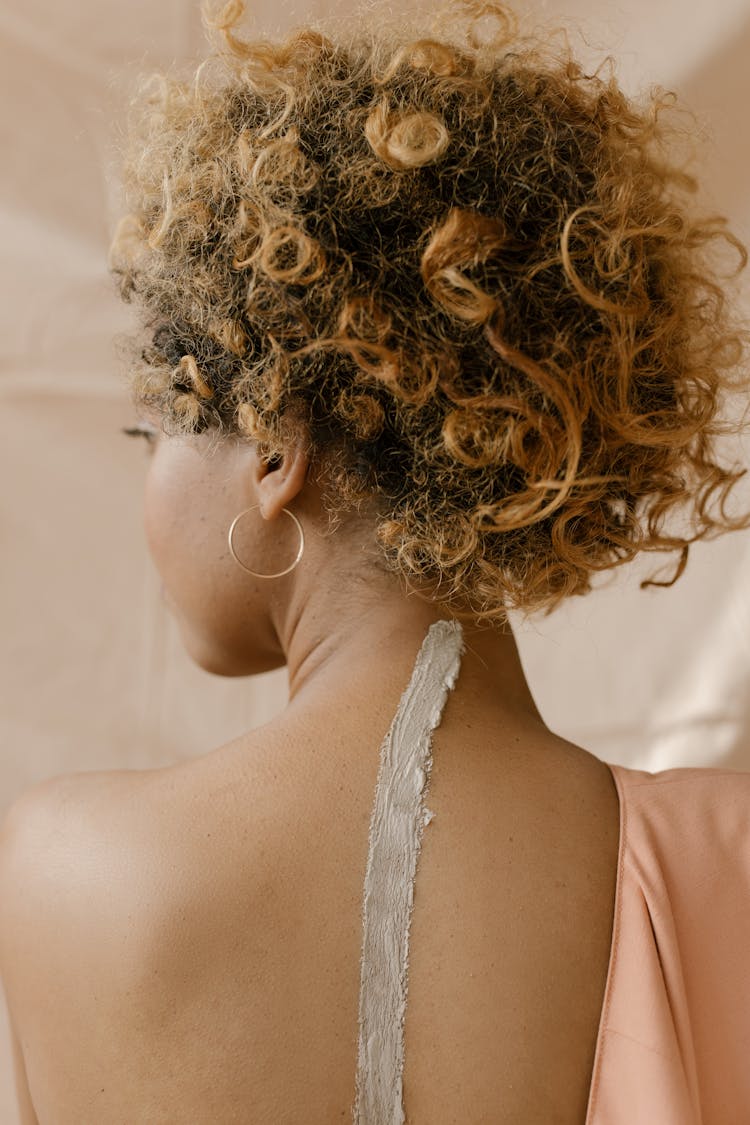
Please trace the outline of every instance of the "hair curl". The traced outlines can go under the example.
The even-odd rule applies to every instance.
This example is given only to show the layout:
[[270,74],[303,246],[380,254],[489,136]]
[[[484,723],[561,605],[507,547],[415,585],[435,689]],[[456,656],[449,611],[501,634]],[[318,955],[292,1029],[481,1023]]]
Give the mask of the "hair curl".
[[[566,46],[519,34],[510,9],[492,0],[464,0],[454,6],[451,37],[415,37],[381,25],[373,32],[298,30],[283,42],[245,41],[235,33],[245,4],[232,0],[217,13],[202,13],[217,48],[187,82],[163,73],[142,83],[133,103],[124,172],[128,209],[113,239],[110,264],[124,300],[136,300],[148,337],[130,374],[135,403],[159,411],[169,432],[195,432],[210,427],[260,441],[269,452],[283,448],[285,417],[302,417],[342,510],[370,496],[379,500],[376,534],[388,567],[486,623],[503,621],[508,609],[551,612],[565,597],[590,591],[592,573],[627,563],[640,551],[681,550],[679,564],[670,586],[685,569],[690,542],[750,524],[723,512],[729,490],[746,471],[730,472],[713,461],[712,439],[731,430],[717,421],[720,400],[730,388],[747,392],[744,328],[734,317],[714,249],[724,239],[746,265],[747,253],[721,217],[701,215],[689,204],[697,185],[670,153],[679,129],[665,120],[674,96],[655,88],[639,103],[625,96],[612,73],[585,74]],[[660,534],[666,513],[692,499],[698,532],[690,538]],[[705,512],[714,491],[721,490],[721,522]],[[489,15],[496,34],[481,33]]]

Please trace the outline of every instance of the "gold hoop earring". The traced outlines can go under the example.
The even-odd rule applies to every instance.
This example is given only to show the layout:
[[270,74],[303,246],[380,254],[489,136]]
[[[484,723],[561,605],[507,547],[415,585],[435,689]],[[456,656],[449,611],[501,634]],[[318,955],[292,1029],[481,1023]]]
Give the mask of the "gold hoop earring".
[[233,534],[237,524],[244,515],[259,508],[259,505],[255,505],[237,514],[230,527],[228,533],[228,543],[231,554],[240,567],[252,575],[259,578],[278,578],[291,572],[297,565],[302,557],[304,550],[304,534],[301,523],[295,515],[285,507],[281,509],[295,522],[300,538],[300,542],[297,554],[292,564],[285,569],[273,574],[263,574],[255,571],[248,567],[238,558],[233,545]]

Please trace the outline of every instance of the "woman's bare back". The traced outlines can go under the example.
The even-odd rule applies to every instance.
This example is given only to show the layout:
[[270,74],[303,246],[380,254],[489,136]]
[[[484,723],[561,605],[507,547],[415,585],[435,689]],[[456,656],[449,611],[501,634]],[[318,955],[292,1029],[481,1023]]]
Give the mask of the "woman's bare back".
[[[57,1060],[34,1078],[41,1125],[148,1123],[315,1125],[351,1121],[357,1052],[363,884],[380,746],[410,672],[400,660],[374,677],[370,691],[332,706],[325,698],[201,758],[163,770],[122,775],[99,811],[112,854],[103,864],[119,882],[120,910],[91,911],[99,958],[69,950],[68,980],[77,993],[59,1008],[66,1047],[46,1055]],[[611,946],[619,839],[619,804],[608,766],[547,730],[534,716],[500,711],[468,657],[433,736],[428,808],[434,813],[419,853],[410,935],[408,999],[405,1024],[404,1105],[409,1125],[584,1125]]]

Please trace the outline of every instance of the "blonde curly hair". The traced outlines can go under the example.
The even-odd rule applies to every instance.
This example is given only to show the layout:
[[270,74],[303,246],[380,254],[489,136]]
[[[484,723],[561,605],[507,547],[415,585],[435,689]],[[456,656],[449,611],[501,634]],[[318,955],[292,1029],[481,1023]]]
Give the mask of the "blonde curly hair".
[[[243,0],[231,0],[218,13],[202,12],[216,49],[187,81],[165,72],[141,81],[134,97],[123,165],[127,209],[113,240],[110,264],[122,298],[138,303],[141,328],[129,374],[135,404],[158,412],[169,434],[213,429],[259,441],[268,454],[283,450],[287,419],[300,418],[340,511],[377,497],[376,535],[387,567],[485,624],[503,622],[509,610],[551,613],[564,598],[590,591],[592,573],[625,564],[641,551],[681,550],[679,564],[670,586],[685,569],[690,542],[750,525],[750,515],[730,520],[723,510],[729,490],[747,470],[729,472],[714,461],[713,438],[735,430],[717,420],[721,399],[731,389],[747,394],[746,333],[734,313],[714,249],[724,240],[746,265],[747,253],[721,217],[697,213],[690,203],[697,185],[670,151],[679,129],[666,121],[673,96],[655,88],[638,103],[624,95],[612,73],[585,74],[563,41],[520,34],[512,11],[493,0],[459,0],[443,18],[450,35],[416,36],[386,25],[325,33],[308,26],[280,42],[239,38]],[[660,534],[667,512],[692,500],[697,532],[690,538]],[[721,521],[705,512],[713,491],[721,489]]]

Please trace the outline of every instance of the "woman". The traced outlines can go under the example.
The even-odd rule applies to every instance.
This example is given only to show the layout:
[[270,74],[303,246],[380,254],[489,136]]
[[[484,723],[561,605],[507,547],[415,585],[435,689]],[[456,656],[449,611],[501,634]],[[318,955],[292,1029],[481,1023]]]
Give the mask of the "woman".
[[[329,1123],[334,1121],[554,1125],[729,1125],[749,1112],[749,773],[687,768],[653,774],[609,765],[546,728],[525,678],[506,613],[547,611],[590,590],[592,572],[628,563],[640,550],[681,550],[680,576],[693,540],[750,523],[708,514],[708,500],[741,478],[713,460],[719,402],[730,386],[746,395],[741,328],[731,321],[713,248],[723,240],[747,257],[722,222],[692,209],[692,183],[668,154],[667,95],[635,105],[610,77],[586,76],[564,48],[521,37],[499,3],[462,3],[434,37],[381,26],[326,37],[308,28],[279,44],[240,38],[241,0],[206,18],[221,49],[185,83],[169,75],[141,88],[125,170],[130,204],[112,248],[121,294],[140,308],[144,330],[130,366],[138,426],[152,447],[144,510],[149,545],[187,648],[198,665],[218,675],[245,676],[288,665],[290,703],[279,718],[200,758],[165,769],[58,777],[17,800],[3,827],[1,950],[24,1123]],[[695,535],[661,534],[666,513],[694,500]]]

